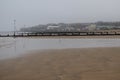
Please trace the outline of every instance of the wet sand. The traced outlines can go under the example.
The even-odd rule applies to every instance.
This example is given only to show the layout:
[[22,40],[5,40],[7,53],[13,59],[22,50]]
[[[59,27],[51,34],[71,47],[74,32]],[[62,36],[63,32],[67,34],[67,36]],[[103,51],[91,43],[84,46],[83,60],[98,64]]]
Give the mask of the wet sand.
[[32,51],[31,54],[26,54],[26,55],[15,59],[3,60],[0,61],[0,80],[120,80],[120,48],[116,48],[95,48],[71,49],[54,50],[38,51]]

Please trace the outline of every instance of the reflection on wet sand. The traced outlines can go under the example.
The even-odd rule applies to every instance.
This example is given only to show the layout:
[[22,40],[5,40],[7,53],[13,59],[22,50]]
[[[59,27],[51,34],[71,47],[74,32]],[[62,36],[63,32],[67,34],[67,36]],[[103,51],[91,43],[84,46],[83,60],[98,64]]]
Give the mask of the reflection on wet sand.
[[116,39],[112,38],[111,39],[107,38],[109,39],[105,38],[97,38],[93,39],[95,38],[88,39],[90,38],[83,39],[85,38],[72,38],[74,39],[67,38],[63,38],[59,37],[61,38],[0,38],[0,46],[3,46],[1,47],[0,48],[0,59],[4,59],[11,58],[19,56],[21,56],[21,54],[23,54],[29,51],[41,50],[42,52],[42,50],[53,49],[61,49],[76,48],[88,48],[103,47],[120,47],[120,41],[119,37],[118,39],[114,38]]

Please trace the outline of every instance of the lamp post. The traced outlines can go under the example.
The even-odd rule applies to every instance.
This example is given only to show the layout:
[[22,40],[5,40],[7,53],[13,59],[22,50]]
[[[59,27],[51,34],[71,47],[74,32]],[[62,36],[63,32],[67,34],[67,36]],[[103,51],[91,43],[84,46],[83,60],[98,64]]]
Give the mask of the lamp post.
[[16,20],[14,20],[14,36],[15,38],[16,28]]

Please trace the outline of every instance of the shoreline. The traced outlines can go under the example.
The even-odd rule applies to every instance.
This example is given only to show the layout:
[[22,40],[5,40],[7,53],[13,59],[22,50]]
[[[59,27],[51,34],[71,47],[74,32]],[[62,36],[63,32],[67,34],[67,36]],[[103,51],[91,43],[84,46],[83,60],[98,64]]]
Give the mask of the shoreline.
[[40,80],[114,80],[119,80],[120,78],[120,63],[119,65],[120,59],[120,47],[112,47],[110,48],[87,48],[78,49],[80,48],[74,49],[59,49],[53,50],[39,51],[31,51],[31,53],[29,54],[24,55],[21,57],[12,59],[4,60],[0,61],[0,80],[31,80],[35,79]]

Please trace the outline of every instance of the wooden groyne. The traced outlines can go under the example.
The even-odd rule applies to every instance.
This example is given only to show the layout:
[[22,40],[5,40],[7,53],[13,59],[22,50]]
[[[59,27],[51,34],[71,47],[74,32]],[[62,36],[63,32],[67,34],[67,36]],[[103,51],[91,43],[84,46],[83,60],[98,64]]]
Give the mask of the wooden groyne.
[[106,36],[110,35],[108,36],[112,35],[110,36],[116,35],[120,35],[120,32],[28,32],[26,33],[22,33],[10,35],[11,34],[4,35],[0,34],[0,37],[24,37],[37,36]]

